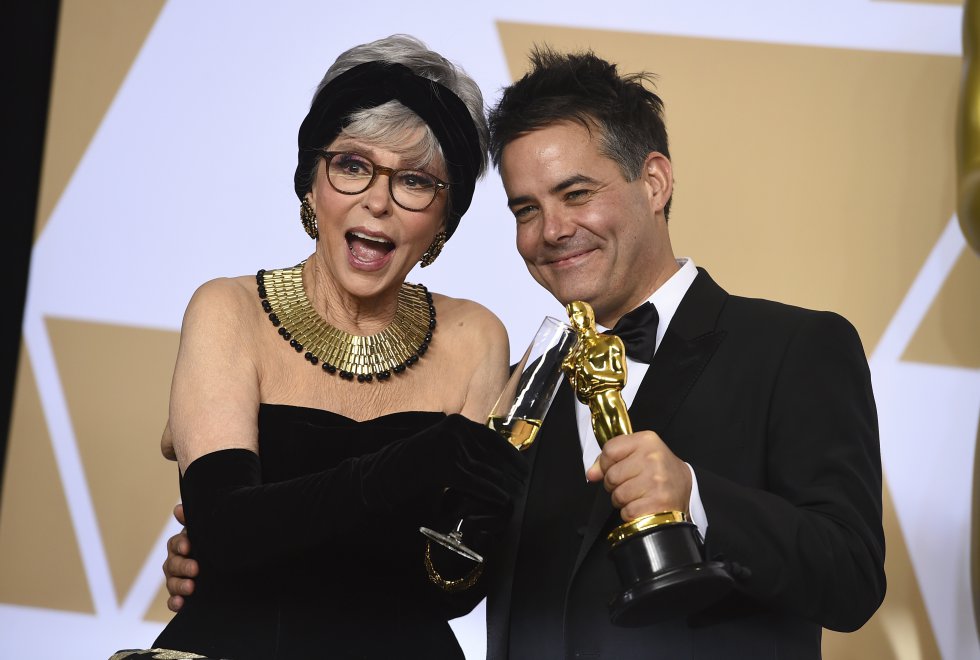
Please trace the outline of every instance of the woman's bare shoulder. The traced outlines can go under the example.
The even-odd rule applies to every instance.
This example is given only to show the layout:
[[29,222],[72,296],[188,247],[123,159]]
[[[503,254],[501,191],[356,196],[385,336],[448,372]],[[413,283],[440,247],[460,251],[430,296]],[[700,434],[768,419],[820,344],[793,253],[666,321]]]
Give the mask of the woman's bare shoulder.
[[433,293],[433,301],[437,310],[437,328],[455,349],[457,354],[469,356],[475,364],[502,362],[506,364],[509,357],[509,339],[504,325],[492,311],[475,301]]
[[254,276],[237,276],[235,277],[222,277],[210,280],[199,286],[192,296],[185,311],[184,324],[187,325],[188,321],[219,321],[226,325],[233,319],[242,320],[254,316],[256,309],[260,309]]
[[446,332],[444,344],[451,346],[453,364],[466,378],[465,393],[461,413],[474,420],[483,422],[507,379],[509,356],[509,342],[506,330],[499,318],[483,305],[470,300],[432,294],[438,315],[438,328]]
[[455,298],[433,292],[433,301],[436,307],[438,328],[453,336],[453,341],[466,345],[471,349],[477,349],[481,346],[505,347],[510,345],[505,327],[498,317],[486,307],[472,300],[461,298]]
[[456,298],[433,292],[433,301],[437,310],[437,318],[439,323],[444,323],[453,327],[481,332],[503,333],[506,338],[506,331],[501,321],[492,311],[479,303],[465,298]]
[[208,281],[202,284],[195,290],[189,305],[219,305],[225,307],[229,305],[243,305],[253,301],[258,297],[255,276],[234,276],[232,277],[219,277]]

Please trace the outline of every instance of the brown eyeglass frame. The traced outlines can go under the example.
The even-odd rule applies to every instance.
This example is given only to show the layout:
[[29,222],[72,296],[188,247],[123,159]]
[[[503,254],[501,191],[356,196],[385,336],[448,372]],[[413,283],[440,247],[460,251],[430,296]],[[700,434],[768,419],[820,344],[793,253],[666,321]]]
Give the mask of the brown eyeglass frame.
[[[388,175],[389,184],[389,195],[394,203],[402,209],[414,212],[424,211],[434,202],[440,190],[448,190],[451,184],[445,182],[428,172],[415,168],[409,168],[395,169],[379,165],[366,156],[358,152],[318,150],[324,158],[327,179],[333,189],[340,194],[351,195],[361,194],[370,188],[375,182],[380,174]],[[339,155],[353,155],[370,163],[372,167],[372,175],[362,190],[354,192],[339,190],[331,179],[329,172],[330,163],[334,157]],[[411,208],[398,201],[394,193],[393,182],[396,174],[403,172],[421,172],[435,181],[432,197],[428,203],[421,208]]]

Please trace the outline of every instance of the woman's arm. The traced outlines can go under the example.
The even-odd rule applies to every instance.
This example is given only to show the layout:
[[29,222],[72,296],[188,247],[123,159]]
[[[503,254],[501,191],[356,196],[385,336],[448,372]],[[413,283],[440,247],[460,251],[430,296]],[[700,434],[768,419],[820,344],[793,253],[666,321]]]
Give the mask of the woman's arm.
[[194,294],[185,313],[172,386],[168,427],[181,473],[195,460],[206,454],[223,449],[245,449],[254,453],[258,451],[257,417],[260,397],[258,376],[252,349],[248,291],[233,279],[218,279],[204,284]]
[[508,380],[509,342],[506,329],[497,317],[484,307],[468,301],[461,301],[466,303],[465,343],[457,344],[470,346],[468,353],[476,358],[467,364],[472,371],[465,396],[461,414],[481,424],[485,424],[492,408]]
[[[347,543],[363,537],[385,516],[423,515],[434,498],[448,488],[494,511],[509,506],[515,464],[521,467],[522,459],[507,442],[485,427],[458,415],[452,415],[408,438],[387,445],[379,451],[344,460],[335,467],[284,481],[263,483],[258,455],[244,448],[229,448],[206,453],[189,465],[180,484],[190,537],[202,570],[233,570],[283,560],[335,538]],[[422,508],[411,505],[420,501]]]

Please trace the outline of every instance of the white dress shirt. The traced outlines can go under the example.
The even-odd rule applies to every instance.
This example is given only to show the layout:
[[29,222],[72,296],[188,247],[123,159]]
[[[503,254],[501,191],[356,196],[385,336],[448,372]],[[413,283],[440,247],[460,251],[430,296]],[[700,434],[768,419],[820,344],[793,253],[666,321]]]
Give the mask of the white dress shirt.
[[[676,261],[681,268],[647,299],[657,308],[659,319],[656,337],[655,351],[658,349],[668,326],[676,310],[697,274],[696,266],[690,258],[680,258]],[[576,418],[583,458],[583,465],[586,470],[593,464],[600,454],[600,449],[591,424],[590,408],[576,399]],[[627,381],[622,391],[627,408],[631,406],[637,391],[650,365],[626,357]],[[689,508],[692,521],[696,524],[703,538],[707,532],[708,522],[700,497],[696,475],[688,463],[692,478],[692,487]],[[601,326],[596,326],[600,333],[609,329]]]

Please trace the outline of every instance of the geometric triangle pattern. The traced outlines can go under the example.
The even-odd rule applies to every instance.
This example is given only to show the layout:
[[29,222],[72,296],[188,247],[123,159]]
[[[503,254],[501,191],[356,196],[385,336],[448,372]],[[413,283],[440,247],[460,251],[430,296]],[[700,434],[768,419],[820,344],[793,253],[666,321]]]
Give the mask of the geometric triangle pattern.
[[153,550],[179,496],[176,464],[163,459],[160,452],[160,438],[168,417],[169,390],[180,336],[174,332],[48,317],[46,325],[86,479],[109,564],[117,600],[121,602]]
[[93,604],[43,412],[33,372],[26,348],[22,344],[20,352],[0,505],[0,602],[88,613],[94,613]]
[[35,237],[40,236],[55,206],[117,93],[164,5],[166,0],[62,0],[60,4],[59,29],[55,56],[42,176],[36,218]]
[[902,356],[903,361],[980,369],[980,258],[967,247],[961,253]]

